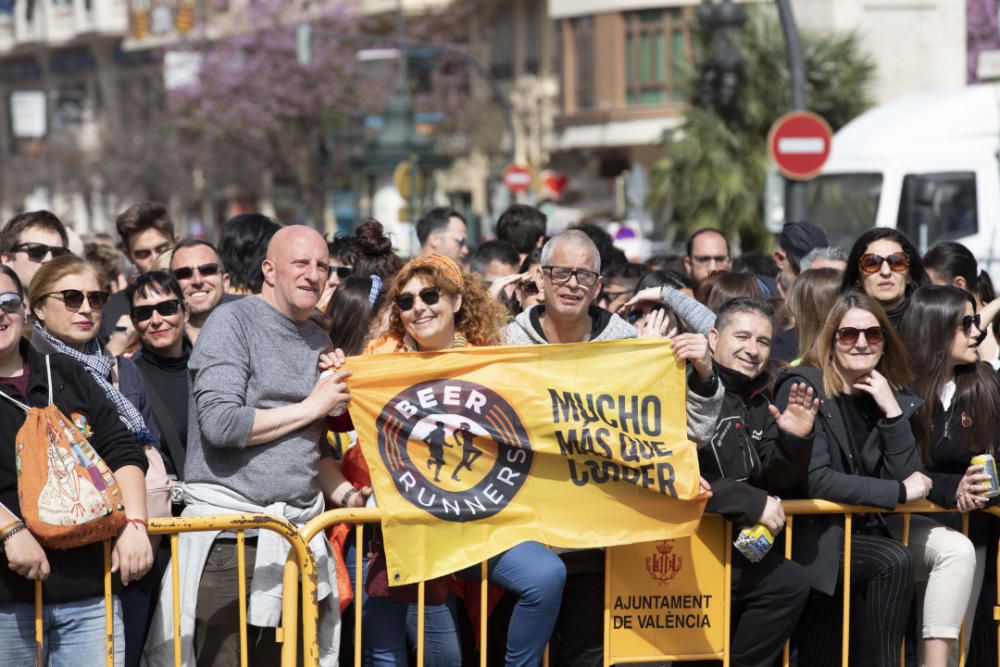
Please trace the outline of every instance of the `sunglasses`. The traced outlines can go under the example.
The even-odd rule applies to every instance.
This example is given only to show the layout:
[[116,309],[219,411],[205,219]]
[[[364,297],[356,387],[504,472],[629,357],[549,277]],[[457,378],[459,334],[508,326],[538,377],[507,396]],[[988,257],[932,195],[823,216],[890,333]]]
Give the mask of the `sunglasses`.
[[167,242],[157,246],[153,249],[144,249],[132,251],[131,254],[134,259],[145,260],[154,255],[158,257],[172,248],[172,243]]
[[416,295],[407,293],[401,293],[394,298],[395,303],[401,312],[405,312],[410,310],[414,307],[417,296],[426,305],[431,306],[439,302],[440,296],[439,290],[435,288],[425,288]]
[[875,326],[862,329],[854,327],[843,327],[836,330],[835,335],[837,340],[847,346],[852,346],[857,343],[859,337],[863,334],[868,344],[875,345],[881,344],[884,341],[885,333],[881,326]]
[[154,311],[158,313],[163,317],[167,317],[175,315],[181,309],[181,302],[177,299],[170,299],[151,305],[133,306],[130,312],[130,316],[134,323],[138,323],[148,320],[152,317]]
[[23,298],[14,292],[0,293],[0,310],[8,314],[16,314],[21,310],[23,303]]
[[872,253],[866,253],[859,258],[859,268],[863,274],[870,275],[876,273],[880,270],[883,263],[888,263],[890,270],[896,273],[904,273],[910,268],[910,258],[904,253],[893,253],[885,257]]
[[208,263],[194,267],[180,267],[173,270],[174,277],[178,280],[187,280],[191,279],[196,271],[203,276],[212,276],[217,274],[221,266],[217,263]]
[[578,284],[583,287],[590,287],[595,284],[599,276],[598,272],[582,269],[572,269],[568,267],[554,266],[542,266],[543,271],[549,274],[551,280],[557,284],[563,284],[568,283],[571,278],[575,276]]
[[61,246],[51,246],[46,244],[30,242],[16,244],[12,248],[12,252],[25,252],[31,262],[41,262],[50,252],[53,259],[70,254],[70,250]]
[[338,266],[336,267],[331,267],[330,271],[335,273],[341,281],[351,276],[353,272],[353,267],[347,266]]
[[538,294],[539,290],[537,284],[533,279],[520,281],[517,285],[517,287],[521,292],[523,296],[532,296]]
[[969,334],[974,324],[977,329],[982,329],[981,324],[981,315],[977,313],[978,314],[963,316],[960,322],[961,327],[966,334]]
[[42,299],[52,296],[55,296],[64,303],[65,307],[69,310],[75,310],[81,307],[86,299],[91,309],[96,310],[102,310],[107,302],[110,293],[103,291],[96,291],[84,292],[80,290],[72,289],[62,290],[62,291],[46,293],[41,296]]

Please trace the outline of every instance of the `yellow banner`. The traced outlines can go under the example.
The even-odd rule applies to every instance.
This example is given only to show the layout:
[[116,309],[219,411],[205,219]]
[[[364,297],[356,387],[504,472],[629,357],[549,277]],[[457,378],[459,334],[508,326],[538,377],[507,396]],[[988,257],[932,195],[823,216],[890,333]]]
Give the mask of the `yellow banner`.
[[695,531],[703,511],[696,449],[685,437],[685,373],[664,340],[633,340],[579,344],[473,348],[434,353],[400,353],[350,358],[351,412],[383,517],[389,585],[408,584],[463,569],[528,540],[565,548],[592,548],[688,536]]

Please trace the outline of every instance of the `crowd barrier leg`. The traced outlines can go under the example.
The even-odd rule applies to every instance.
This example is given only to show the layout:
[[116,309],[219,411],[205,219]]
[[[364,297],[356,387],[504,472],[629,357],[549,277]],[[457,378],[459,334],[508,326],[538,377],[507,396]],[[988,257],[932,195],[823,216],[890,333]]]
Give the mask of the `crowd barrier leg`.
[[852,513],[845,513],[844,518],[844,533],[843,598],[842,621],[842,658],[841,663],[842,667],[849,667],[849,642],[850,615],[851,573],[851,556],[853,521]]
[[246,590],[246,569],[245,546],[245,531],[237,530],[238,591],[240,631],[239,641],[240,645],[240,661],[241,667],[247,667],[248,661],[247,645]]
[[[908,547],[909,545],[909,538],[911,518],[911,513],[903,513],[902,540],[903,546]],[[906,654],[905,647],[906,643],[905,632],[904,636],[901,640],[900,651],[900,667],[906,667]]]
[[487,667],[488,649],[487,643],[488,639],[488,577],[488,564],[484,561],[480,567],[481,578],[480,587],[480,667]]
[[175,532],[170,535],[171,560],[172,596],[173,612],[172,616],[174,661],[175,665],[180,665],[182,660],[181,621],[180,592],[179,563],[179,534]]
[[361,667],[362,663],[362,598],[364,594],[364,589],[362,579],[363,570],[364,534],[364,523],[358,523],[355,527],[355,571],[354,594],[354,651],[355,655],[354,660],[355,667]]
[[[784,555],[786,560],[792,560],[792,554],[793,528],[794,518],[793,514],[786,517],[785,532],[785,551]],[[785,644],[782,657],[782,667],[790,667],[790,650],[791,640],[789,639]]]
[[104,571],[103,579],[104,587],[106,646],[106,663],[107,667],[114,667],[114,655],[115,651],[114,642],[114,627],[112,587],[111,558],[111,543],[109,539],[102,542],[103,549]]
[[35,596],[35,633],[36,655],[36,667],[43,667],[44,653],[43,615],[42,586],[42,582],[36,579],[34,588]]

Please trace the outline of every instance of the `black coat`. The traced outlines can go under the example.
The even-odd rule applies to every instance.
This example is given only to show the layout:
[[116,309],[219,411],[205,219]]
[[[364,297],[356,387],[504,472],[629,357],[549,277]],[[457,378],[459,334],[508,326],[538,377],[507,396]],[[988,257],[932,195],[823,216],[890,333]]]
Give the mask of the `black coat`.
[[[808,365],[786,370],[776,383],[776,402],[780,410],[786,406],[792,385],[797,382],[804,382],[812,386],[821,404],[815,427],[815,440],[805,484],[799,489],[799,496],[850,504],[873,506],[893,510],[900,500],[901,480],[922,469],[909,419],[920,405],[920,400],[907,390],[897,391],[895,395],[903,414],[895,420],[880,420],[865,443],[859,443],[858,448],[862,462],[855,461],[847,424],[836,402],[824,394],[821,370]],[[819,515],[796,517],[793,541],[793,559],[806,566],[813,588],[829,595],[834,594],[843,544],[843,517]],[[878,471],[878,476],[867,476],[861,470]]]
[[738,525],[755,525],[763,512],[768,495],[793,489],[801,483],[807,471],[812,445],[812,436],[802,439],[780,431],[775,420],[769,411],[770,397],[767,388],[770,378],[765,372],[752,379],[738,372],[716,365],[716,371],[725,388],[725,394],[715,433],[708,444],[699,449],[699,463],[702,476],[711,483],[713,494],[706,507],[706,511],[721,514]]
[[[132,464],[145,471],[148,465],[144,450],[136,438],[122,423],[114,406],[84,368],[66,355],[56,354],[50,356],[52,379],[53,401],[69,419],[75,413],[85,417],[93,432],[88,441],[113,471]],[[101,543],[68,550],[46,549],[52,575],[43,583],[43,599],[50,602],[76,601],[103,595],[103,551]],[[25,411],[7,400],[0,397],[0,501],[17,516],[22,516],[18,499],[15,457],[15,437],[25,419]],[[0,387],[1,391],[35,408],[48,405],[48,385],[44,355],[31,348],[26,341],[22,341],[21,354],[29,364],[29,380],[27,397],[6,384]],[[0,602],[34,602],[33,583],[14,573],[3,563],[0,567]]]

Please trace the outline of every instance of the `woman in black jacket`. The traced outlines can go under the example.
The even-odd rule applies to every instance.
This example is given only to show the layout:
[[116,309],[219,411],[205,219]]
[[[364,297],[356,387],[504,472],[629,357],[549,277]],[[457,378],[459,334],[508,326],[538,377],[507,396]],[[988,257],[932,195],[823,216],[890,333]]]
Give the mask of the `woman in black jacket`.
[[909,294],[917,288],[929,282],[919,253],[905,234],[893,228],[877,227],[862,234],[852,246],[843,277],[842,288],[845,292],[854,289],[860,290],[877,301],[884,310],[893,327],[898,326],[905,312]]
[[[46,608],[44,639],[50,663],[92,665],[105,663],[105,630],[103,588],[103,552],[101,543],[65,550],[45,550],[23,526],[17,488],[15,438],[25,419],[25,411],[10,399],[35,407],[47,406],[51,389],[54,404],[67,416],[87,430],[90,443],[114,473],[122,491],[128,523],[115,542],[112,554],[112,569],[120,575],[113,580],[116,596],[120,586],[140,578],[152,564],[152,552],[145,526],[146,513],[144,473],[148,462],[138,441],[122,424],[114,407],[83,368],[64,355],[49,355],[47,372],[46,356],[31,348],[21,336],[25,322],[22,288],[14,272],[0,265],[0,391],[8,398],[0,398],[0,540],[5,558],[0,570],[0,665],[34,664],[34,580],[43,581],[43,598]],[[120,666],[124,655],[121,607],[115,597],[115,660]]]
[[[921,472],[908,418],[918,406],[917,398],[901,389],[909,374],[905,352],[880,305],[863,293],[851,290],[836,300],[812,348],[806,353],[801,366],[791,370],[778,381],[776,404],[783,410],[795,383],[808,382],[821,401],[815,425],[815,437],[807,480],[802,490],[804,497],[893,509],[896,505],[925,497],[931,483]],[[851,665],[898,666],[899,649],[912,596],[912,563],[909,551],[889,534],[882,515],[855,516],[851,555],[852,599],[856,603],[851,615],[858,625],[852,634]],[[801,619],[798,634],[805,640],[799,643],[800,664],[813,666],[839,662],[839,639],[829,629],[837,615],[831,598],[840,591],[844,545],[843,520],[839,516],[797,517],[794,530],[793,559],[806,566],[815,593]]]
[[[929,496],[934,503],[965,512],[985,507],[988,500],[977,492],[988,479],[980,466],[971,466],[970,459],[977,454],[996,454],[998,441],[996,419],[1000,412],[1000,378],[989,363],[979,361],[979,346],[982,332],[980,316],[976,311],[977,299],[967,291],[954,286],[925,286],[914,292],[899,330],[915,368],[921,369],[911,385],[924,402],[912,419],[921,458],[934,485]],[[975,572],[961,572],[959,580],[949,579],[948,586],[954,590],[965,577],[972,576],[970,604],[966,613],[967,633],[972,632],[972,617],[982,584],[988,543],[995,543],[996,521],[990,514],[974,513],[969,516],[969,535],[976,549]],[[935,518],[957,530],[961,526],[958,515],[938,514]]]

